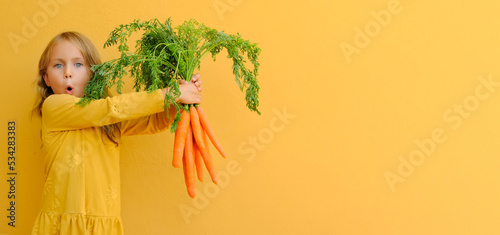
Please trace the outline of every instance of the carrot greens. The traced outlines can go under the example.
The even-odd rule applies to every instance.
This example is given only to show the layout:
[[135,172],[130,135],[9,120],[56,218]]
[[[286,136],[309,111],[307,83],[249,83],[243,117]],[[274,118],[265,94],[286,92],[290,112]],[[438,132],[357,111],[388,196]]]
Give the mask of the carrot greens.
[[[237,84],[241,91],[245,91],[246,106],[251,110],[260,114],[258,97],[259,87],[257,80],[259,65],[258,59],[261,49],[255,44],[241,38],[239,34],[233,35],[210,28],[192,19],[176,27],[172,26],[170,18],[163,23],[156,19],[145,21],[135,20],[129,24],[121,25],[113,30],[104,44],[104,48],[116,45],[121,54],[119,58],[113,59],[97,65],[92,65],[93,77],[85,88],[85,94],[79,104],[84,105],[94,100],[108,96],[108,88],[115,87],[119,94],[124,84],[123,77],[128,74],[134,79],[134,87],[136,91],[145,90],[150,92],[162,88],[169,88],[164,101],[174,105],[177,111],[171,130],[174,131],[181,116],[180,111],[181,106],[174,101],[180,96],[179,85],[179,79],[190,81],[191,77],[195,70],[199,69],[202,61],[209,54],[215,62],[217,54],[226,49],[228,58],[233,61],[232,70]],[[127,40],[136,32],[142,32],[142,38],[136,41],[135,51],[131,52]],[[251,64],[250,68],[246,68]]]

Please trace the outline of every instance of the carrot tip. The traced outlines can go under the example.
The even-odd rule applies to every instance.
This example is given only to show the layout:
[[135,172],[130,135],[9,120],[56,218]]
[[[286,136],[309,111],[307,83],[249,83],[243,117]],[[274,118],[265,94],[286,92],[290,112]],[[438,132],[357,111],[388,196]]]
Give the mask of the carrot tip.
[[183,166],[181,165],[176,163],[172,163],[172,166],[175,168],[179,168]]
[[195,198],[196,196],[196,188],[195,190],[194,186],[188,188],[188,193],[191,198]]

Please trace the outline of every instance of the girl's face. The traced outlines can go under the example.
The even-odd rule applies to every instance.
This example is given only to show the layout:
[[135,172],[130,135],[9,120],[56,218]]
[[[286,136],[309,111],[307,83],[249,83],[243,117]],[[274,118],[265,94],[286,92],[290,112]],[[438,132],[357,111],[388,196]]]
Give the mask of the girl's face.
[[90,79],[89,68],[83,57],[83,56],[79,49],[71,42],[67,40],[58,43],[53,47],[51,55],[44,79],[47,86],[52,88],[54,94],[69,94],[78,97],[82,97],[84,93],[84,89]]

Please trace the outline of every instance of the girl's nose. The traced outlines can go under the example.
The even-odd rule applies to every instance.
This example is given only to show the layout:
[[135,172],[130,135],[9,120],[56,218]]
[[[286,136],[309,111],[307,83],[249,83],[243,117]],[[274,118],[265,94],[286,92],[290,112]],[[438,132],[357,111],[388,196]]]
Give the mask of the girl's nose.
[[66,69],[64,75],[65,78],[72,78],[72,75],[70,70],[68,69]]

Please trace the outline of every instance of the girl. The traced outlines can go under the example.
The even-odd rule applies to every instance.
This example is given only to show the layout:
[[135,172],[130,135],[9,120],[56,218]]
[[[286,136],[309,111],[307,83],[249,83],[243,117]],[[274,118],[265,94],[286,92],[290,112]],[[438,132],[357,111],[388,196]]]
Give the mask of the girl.
[[[64,32],[54,37],[43,52],[39,62],[39,75],[37,81],[38,100],[32,112],[41,116],[41,138],[46,155],[44,168],[46,176],[42,199],[42,207],[33,227],[32,234],[100,234],[123,234],[120,212],[120,195],[119,144],[121,136],[157,133],[166,130],[173,120],[175,109],[170,103],[168,118],[164,106],[165,88],[152,93],[142,92],[124,94],[95,101],[83,107],[75,105],[84,94],[84,89],[91,76],[90,66],[101,63],[97,49],[84,35],[74,32]],[[201,102],[201,81],[198,74],[193,76],[192,82],[181,82],[180,86],[181,94],[177,102],[189,104]]]

